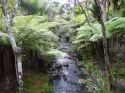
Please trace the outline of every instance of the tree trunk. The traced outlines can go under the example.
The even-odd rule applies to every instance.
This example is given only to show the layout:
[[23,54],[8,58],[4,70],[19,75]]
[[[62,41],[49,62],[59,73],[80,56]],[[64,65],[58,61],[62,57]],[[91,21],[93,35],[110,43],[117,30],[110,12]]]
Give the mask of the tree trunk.
[[108,67],[110,67],[110,62],[108,52],[108,46],[107,48],[108,44],[107,46],[106,32],[103,20],[100,20],[100,23],[102,27],[103,40],[103,43],[104,55],[105,62]]
[[106,15],[107,17],[106,12],[107,1],[106,0],[102,0],[101,3],[100,7],[101,5],[102,14],[102,18],[105,23],[106,20]]
[[[106,36],[106,31],[103,18],[103,13],[101,12],[103,12],[101,8],[99,0],[94,0],[96,6],[97,6],[99,13],[97,16],[98,20],[101,25],[102,29],[103,40],[103,44],[104,56],[105,62],[107,69],[109,77],[109,81],[110,85],[113,79],[112,76],[110,69],[111,71],[111,66],[108,53],[108,48]],[[110,86],[110,88],[111,88],[111,87]]]
[[12,32],[12,27],[13,19],[15,16],[21,1],[22,0],[17,0],[17,3],[15,4],[13,12],[12,11],[9,15],[8,13],[7,0],[3,0],[2,6],[3,8],[4,15],[6,19],[6,29],[8,36],[8,38],[13,50],[15,58],[15,63],[16,73],[17,79],[19,86],[19,93],[23,93],[23,78],[22,80],[23,74],[22,69],[21,54],[21,49],[17,46],[15,38]]
[[7,33],[9,37],[9,40],[11,44],[15,57],[15,62],[16,60],[15,64],[16,70],[17,79],[19,86],[19,93],[22,93],[23,91],[23,81],[22,76],[23,78],[22,66],[21,57],[21,53],[19,52],[21,52],[19,48],[16,43],[15,38],[13,35],[11,25],[10,21],[11,23],[9,15],[6,15],[9,17],[6,17],[6,27]]
[[[6,30],[7,30],[7,33],[9,37],[9,41],[10,41],[15,56],[15,60],[16,62],[15,61],[16,75],[17,75],[17,80],[19,85],[19,93],[22,93],[23,92],[23,79],[22,78],[23,77],[23,72],[22,71],[21,53],[20,52],[21,52],[18,46],[17,45],[15,40],[15,37],[13,36],[13,33],[12,33],[11,23],[10,23],[10,18],[8,17],[6,18]],[[9,15],[8,15],[9,16]]]

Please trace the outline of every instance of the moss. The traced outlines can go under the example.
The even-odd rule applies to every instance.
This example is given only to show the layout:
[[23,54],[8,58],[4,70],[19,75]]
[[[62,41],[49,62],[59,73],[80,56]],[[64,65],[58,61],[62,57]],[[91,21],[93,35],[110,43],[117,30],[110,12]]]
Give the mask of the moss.
[[52,86],[47,84],[48,83],[44,83],[41,87],[41,93],[52,93]]
[[52,93],[52,89],[51,84],[50,86],[48,82],[49,82],[48,76],[44,74],[42,74],[38,72],[30,71],[26,71],[26,73],[24,73],[24,93]]
[[124,66],[125,68],[125,63],[121,62],[116,62],[118,63],[113,63],[112,66],[112,72],[114,77],[118,79],[124,79],[125,81],[125,70]]

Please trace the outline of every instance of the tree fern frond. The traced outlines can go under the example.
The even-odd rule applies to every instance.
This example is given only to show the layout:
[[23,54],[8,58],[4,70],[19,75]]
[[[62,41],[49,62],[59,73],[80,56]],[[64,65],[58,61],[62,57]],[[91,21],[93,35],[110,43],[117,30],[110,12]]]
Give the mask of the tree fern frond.
[[94,34],[90,39],[90,41],[95,42],[102,38],[101,34]]
[[19,16],[21,17],[17,17],[16,16],[14,25],[13,27],[16,39],[18,44],[22,44],[22,46],[27,47],[29,46],[31,48],[35,48],[39,50],[44,49],[42,50],[46,50],[48,49],[56,46],[56,42],[58,41],[58,36],[55,35],[50,29],[51,27],[55,27],[57,24],[57,22],[43,22],[43,19],[41,19],[45,17],[35,16]]
[[[124,28],[125,25],[123,25],[125,22],[125,17],[121,17],[123,18],[119,18],[113,21],[110,21],[105,24],[106,25],[106,29],[108,32],[112,32],[115,31],[116,27],[118,30],[118,27],[123,28]],[[120,27],[120,25],[121,25],[121,26]]]

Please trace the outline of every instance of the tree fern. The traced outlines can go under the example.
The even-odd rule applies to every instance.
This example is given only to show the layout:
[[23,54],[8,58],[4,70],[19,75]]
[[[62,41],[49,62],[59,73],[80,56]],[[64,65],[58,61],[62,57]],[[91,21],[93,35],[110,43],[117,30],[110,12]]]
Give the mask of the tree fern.
[[[125,21],[125,17],[121,17],[123,18],[118,18],[112,21],[109,21],[105,23],[106,29],[107,31],[112,33],[116,30],[115,29],[125,28],[125,24],[124,26]],[[124,30],[123,29],[123,31],[124,31]]]
[[[21,46],[23,47],[21,48],[28,49],[35,49],[42,52],[52,48],[56,47],[58,39],[58,37],[52,32],[50,28],[55,26],[59,23],[57,22],[47,22],[45,15],[44,17],[40,16],[33,16],[29,15],[31,16],[18,16],[14,18],[14,23],[12,29],[13,27],[13,32],[15,36],[17,44]],[[5,39],[1,38],[0,40],[3,41],[3,40],[7,41],[7,39]],[[2,29],[4,29],[4,26],[2,26]]]
[[[58,23],[54,22],[47,22],[47,21],[43,19],[45,17],[35,16],[21,16],[16,18],[15,17],[15,22],[13,27],[16,39],[17,39],[18,44],[22,43],[21,44],[25,47],[26,45],[27,47],[30,46],[35,46],[33,45],[38,46],[35,48],[39,48],[39,50],[43,49],[44,51],[46,47],[46,49],[46,50],[55,46],[58,39],[58,38],[52,31],[51,32],[49,28],[53,27]],[[49,47],[47,49],[46,45],[47,46]],[[44,22],[42,21],[44,20]]]
[[[87,25],[89,24],[85,24],[85,25],[80,27],[78,30],[77,36],[76,37],[76,41],[73,42],[79,41],[80,44],[80,41],[85,41],[83,40],[87,41],[88,40],[89,41],[95,42],[99,40],[100,39],[102,39],[101,26],[99,23],[91,23],[91,26]],[[117,18],[114,18],[106,22],[105,21],[106,31],[107,33],[106,34],[107,38],[110,38],[115,31],[118,31],[115,29],[122,29],[122,31],[125,31],[124,28],[125,30],[125,23],[124,25],[125,21],[125,18],[124,17],[120,18],[116,17]],[[80,40],[81,38],[82,40]],[[84,39],[88,39],[86,40]]]
[[[100,27],[101,29],[100,24],[96,23],[91,23],[91,26],[87,25],[89,24],[85,24],[85,25],[80,27],[78,30],[77,37],[76,35],[76,40],[73,42],[77,43],[76,42],[79,43],[81,42],[79,41],[83,42],[81,41],[98,41],[98,38],[99,40],[101,36],[101,32]],[[77,41],[78,41],[79,42],[77,42]]]
[[[90,25],[86,24],[85,24],[76,30],[78,30],[77,36],[76,34],[75,40],[71,43],[73,43],[78,46],[81,47],[85,45],[87,44],[85,43],[96,42],[97,42],[103,38],[102,35],[101,30],[101,26],[100,24],[95,22],[96,23],[90,23]],[[125,19],[124,17],[120,18],[116,17],[112,19],[106,22],[105,21],[106,33],[106,37],[108,38],[113,37],[111,36],[115,33],[117,33],[117,35],[121,33],[124,34],[121,32],[125,32]],[[116,32],[121,31],[118,33]]]

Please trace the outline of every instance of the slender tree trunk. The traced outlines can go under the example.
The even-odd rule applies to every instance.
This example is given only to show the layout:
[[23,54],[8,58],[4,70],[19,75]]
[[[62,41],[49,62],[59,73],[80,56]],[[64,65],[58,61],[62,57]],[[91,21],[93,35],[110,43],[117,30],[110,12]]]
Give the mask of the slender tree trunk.
[[15,59],[15,61],[16,75],[19,86],[19,93],[23,93],[23,78],[22,80],[23,74],[22,69],[21,54],[21,49],[17,46],[15,38],[12,31],[13,18],[15,17],[17,11],[20,4],[21,0],[17,0],[17,4],[16,2],[14,9],[12,13],[8,14],[7,4],[7,0],[3,0],[3,4],[2,2],[3,7],[4,15],[6,19],[6,29],[8,36],[8,38],[12,47],[14,53]]
[[108,54],[108,48],[107,45],[108,47],[107,43],[106,34],[104,23],[103,20],[100,20],[100,23],[102,27],[103,40],[103,44],[104,54],[105,62],[107,65],[108,67],[110,64],[110,62]]
[[107,17],[107,13],[109,10],[110,5],[111,1],[112,0],[101,0],[100,4],[101,2],[100,6],[102,10],[102,18],[104,22],[106,21]]
[[102,12],[102,17],[104,23],[106,20],[106,15],[107,17],[106,13],[107,1],[105,0],[101,0],[101,6],[100,4]]
[[[85,10],[81,4],[79,0],[76,0],[81,8],[81,9],[83,12],[85,16],[87,22],[90,27],[91,27],[91,25],[89,19]],[[93,65],[95,60],[93,56]],[[92,37],[93,33],[91,30],[91,35]],[[94,45],[94,43],[92,43],[92,48]],[[85,3],[87,4],[86,1]],[[86,5],[86,7],[87,7],[87,6]],[[93,51],[93,53],[94,53],[94,52]]]
[[89,20],[85,11],[83,7],[79,1],[80,0],[77,0],[77,1],[83,12],[87,21],[88,25],[90,26]]
[[96,6],[97,6],[99,13],[97,16],[98,20],[101,25],[102,29],[103,40],[103,44],[104,56],[105,62],[109,76],[109,79],[110,85],[113,80],[111,72],[111,66],[108,53],[108,48],[106,36],[106,31],[104,23],[103,16],[101,15],[103,15],[102,11],[103,12],[100,6],[100,4],[99,0],[94,0]]
[[50,9],[49,8],[48,14],[48,18],[50,22],[53,21],[54,16],[54,12]]

